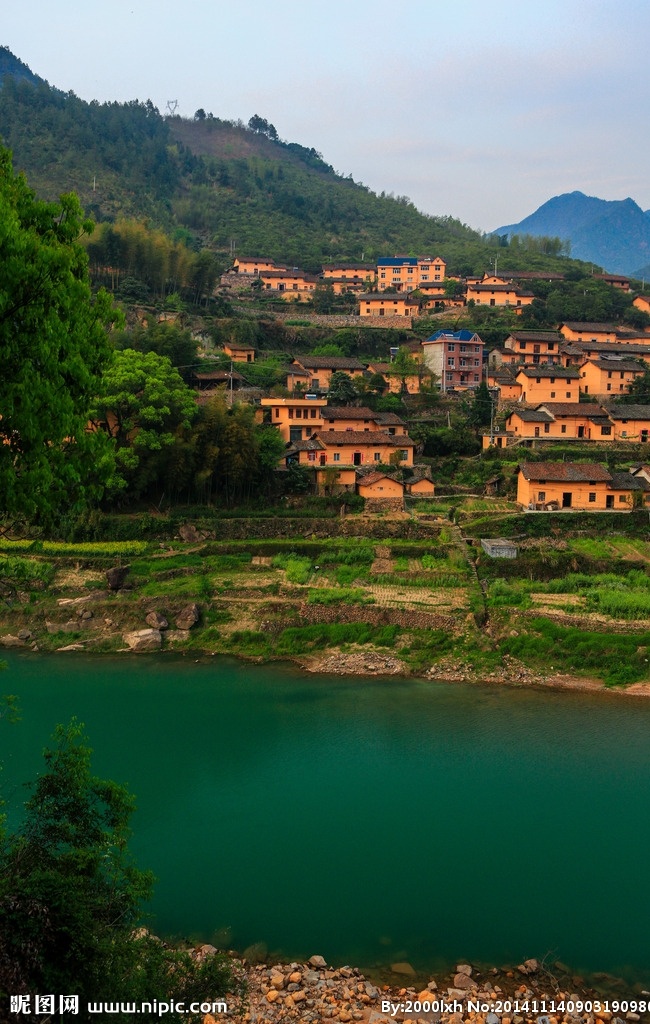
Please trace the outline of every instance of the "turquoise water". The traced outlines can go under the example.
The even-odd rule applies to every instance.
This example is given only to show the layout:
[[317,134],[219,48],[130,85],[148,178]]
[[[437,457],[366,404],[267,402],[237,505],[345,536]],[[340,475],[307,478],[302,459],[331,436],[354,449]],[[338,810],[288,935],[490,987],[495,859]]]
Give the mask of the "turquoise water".
[[650,806],[650,702],[618,697],[406,681],[305,676],[289,667],[244,665],[227,659],[107,658],[17,656],[11,653],[0,691],[19,694],[23,719],[17,726],[0,725],[5,784],[20,801],[19,781],[35,777],[54,725],[75,715],[87,725],[96,773],[128,784],[137,797],[132,848],[141,864],[159,877],[152,912],[160,932],[208,938],[226,927],[229,943],[240,949],[257,940],[290,957],[321,953],[330,960],[365,965],[405,958],[424,969],[463,958],[500,963],[551,953],[578,969],[648,976]]

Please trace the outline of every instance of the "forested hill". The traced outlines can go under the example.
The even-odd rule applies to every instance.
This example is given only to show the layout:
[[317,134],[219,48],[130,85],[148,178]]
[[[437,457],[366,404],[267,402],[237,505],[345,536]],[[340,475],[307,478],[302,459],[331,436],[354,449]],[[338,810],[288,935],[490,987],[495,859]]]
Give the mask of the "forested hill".
[[[0,140],[13,152],[15,169],[23,170],[39,195],[53,199],[63,192],[76,191],[86,211],[99,221],[141,217],[195,248],[206,246],[229,259],[232,243],[240,254],[263,254],[317,272],[323,262],[336,259],[369,260],[398,252],[443,255],[451,273],[480,273],[489,267],[497,240],[489,240],[451,217],[422,215],[407,198],[378,195],[350,178],[340,177],[315,149],[279,140],[275,127],[256,115],[245,125],[198,111],[193,120],[162,116],[151,102],[91,103],[49,87],[6,49],[0,50]],[[557,260],[548,258],[542,245],[529,252],[512,253],[512,269],[559,269]],[[499,265],[506,269],[509,253],[499,250]]]

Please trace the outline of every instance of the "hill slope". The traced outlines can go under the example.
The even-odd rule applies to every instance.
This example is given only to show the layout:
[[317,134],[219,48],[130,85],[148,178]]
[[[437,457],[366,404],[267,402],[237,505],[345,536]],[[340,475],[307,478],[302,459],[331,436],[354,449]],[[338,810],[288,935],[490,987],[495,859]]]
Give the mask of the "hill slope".
[[498,235],[530,234],[534,236],[545,235],[556,235],[571,242],[571,253],[574,258],[598,264],[609,272],[637,276],[650,259],[650,212],[645,212],[630,198],[620,201],[606,201],[577,191],[552,198],[519,223],[500,227],[494,233]]

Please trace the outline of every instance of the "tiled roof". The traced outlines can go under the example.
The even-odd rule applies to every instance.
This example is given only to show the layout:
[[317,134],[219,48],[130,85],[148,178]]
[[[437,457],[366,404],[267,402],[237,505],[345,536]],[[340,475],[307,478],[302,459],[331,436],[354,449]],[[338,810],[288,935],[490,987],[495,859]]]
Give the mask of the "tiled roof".
[[611,324],[594,322],[565,322],[561,324],[575,332],[583,332],[590,331],[594,333],[606,333],[616,332],[616,326]]
[[526,297],[533,296],[533,293],[520,290],[517,286],[505,284],[477,284],[468,286],[471,290],[481,292],[495,292],[499,293],[514,292],[518,295]]
[[514,410],[509,416],[518,416],[523,422],[539,422],[548,423],[553,422],[553,416],[549,413],[538,410],[530,410],[523,409],[519,410]]
[[650,420],[650,405],[636,404],[622,404],[618,403],[605,406],[607,413],[612,420]]
[[403,483],[390,474],[379,472],[374,472],[367,474],[359,474],[359,484],[372,484],[384,479],[388,479],[399,484],[403,487]]
[[382,431],[324,431],[317,435],[327,446],[342,445],[361,445],[366,446],[387,445],[400,448],[409,447],[414,447],[415,443],[406,435],[391,435]]
[[628,472],[624,471],[611,471],[611,481],[609,485],[610,489],[623,490],[627,490],[646,491],[650,490],[650,484],[645,479],[635,476]]
[[548,341],[555,342],[562,341],[562,337],[558,331],[518,331],[510,333],[509,337],[519,341],[524,341],[541,342]]
[[474,341],[482,344],[482,340],[477,333],[466,329],[463,329],[455,332],[440,330],[423,340],[421,344],[425,344],[440,341],[462,341],[460,342]]
[[296,363],[306,369],[324,369],[341,370],[354,369],[363,370],[366,365],[354,358],[337,356],[306,356],[296,358]]
[[322,409],[322,418],[330,420],[343,419],[376,420],[379,415],[368,408],[364,407],[327,407]]
[[547,410],[554,416],[558,417],[576,416],[580,417],[603,416],[603,410],[601,406],[595,403],[572,403],[546,402],[539,405],[537,408]]
[[593,364],[601,370],[612,371],[623,371],[640,373],[644,372],[645,366],[637,360],[620,358],[602,358],[596,358],[588,359],[584,362]]
[[367,302],[374,301],[381,301],[394,302],[403,301],[410,305],[418,305],[418,300],[411,298],[410,294],[405,292],[395,292],[384,291],[376,293],[364,293],[359,295],[359,300]]
[[518,369],[517,376],[523,374],[529,378],[554,378],[578,380],[580,377],[580,373],[576,367],[563,367],[551,364],[539,364],[532,366],[524,366]]
[[326,446],[322,443],[318,437],[312,437],[312,438],[291,443],[289,448],[286,450],[285,455],[293,454],[294,452],[305,451],[310,451],[325,450]]
[[538,463],[521,463],[519,468],[527,480],[539,482],[547,480],[553,482],[610,482],[611,474],[603,465],[591,463],[543,462]]
[[381,412],[373,414],[376,422],[386,425],[404,425],[404,422],[400,416],[393,412]]

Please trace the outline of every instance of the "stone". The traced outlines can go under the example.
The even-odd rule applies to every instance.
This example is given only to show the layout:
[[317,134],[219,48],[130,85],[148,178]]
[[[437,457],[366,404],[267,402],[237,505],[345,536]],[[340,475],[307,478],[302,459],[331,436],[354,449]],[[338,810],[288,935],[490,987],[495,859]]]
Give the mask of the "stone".
[[459,972],[454,977],[454,985],[457,989],[468,990],[474,987],[474,982],[468,974]]
[[77,614],[81,620],[86,621],[93,618],[94,614],[92,610],[86,608],[78,611]]
[[149,628],[130,632],[123,634],[123,639],[132,652],[137,653],[160,650],[162,643],[162,635],[160,631],[156,629]]
[[106,571],[106,577],[109,590],[116,591],[122,588],[129,571],[129,566],[117,566],[111,568]]
[[456,968],[457,973],[464,974],[471,977],[472,973],[472,967],[467,964],[459,964]]
[[313,968],[322,969],[327,968],[327,963],[325,959],[320,955],[314,955],[309,958],[308,962]]
[[165,637],[166,641],[171,643],[182,642],[188,639],[191,631],[182,629],[166,630]]
[[266,998],[269,1003],[273,1003],[277,1001],[279,997],[278,991],[274,989],[270,989],[268,993],[266,994]]
[[19,639],[26,642],[33,638],[33,634],[29,630],[25,629],[21,629],[17,635]]
[[175,622],[177,628],[183,630],[189,630],[199,621],[200,613],[197,603],[190,603],[184,607],[176,617]]
[[307,996],[305,990],[300,990],[293,992],[292,997],[295,1003],[300,1002],[306,1000]]
[[190,523],[183,523],[179,529],[179,536],[181,540],[187,543],[197,543],[204,539],[205,535],[203,532],[198,531],[194,525]]
[[85,650],[84,645],[80,643],[75,643],[66,645],[57,649],[57,653],[61,652],[76,651],[80,651]]
[[394,974],[409,976],[415,976],[416,972],[410,963],[406,962],[398,962],[390,965],[390,969]]
[[70,620],[64,623],[57,623],[46,621],[47,632],[52,635],[59,633],[73,633],[79,631],[80,625],[78,621],[76,619]]
[[527,960],[523,962],[525,963],[519,965],[517,969],[520,973],[527,975],[535,973],[539,970],[539,963],[536,959],[532,958]]
[[0,637],[0,645],[10,648],[13,647],[24,647],[25,645],[23,641],[20,637],[9,634]]
[[161,614],[153,610],[146,615],[145,622],[151,627],[160,630],[166,630],[169,624],[167,619]]
[[281,991],[284,987],[284,978],[282,974],[276,973],[272,973],[270,980],[271,987],[276,990]]

